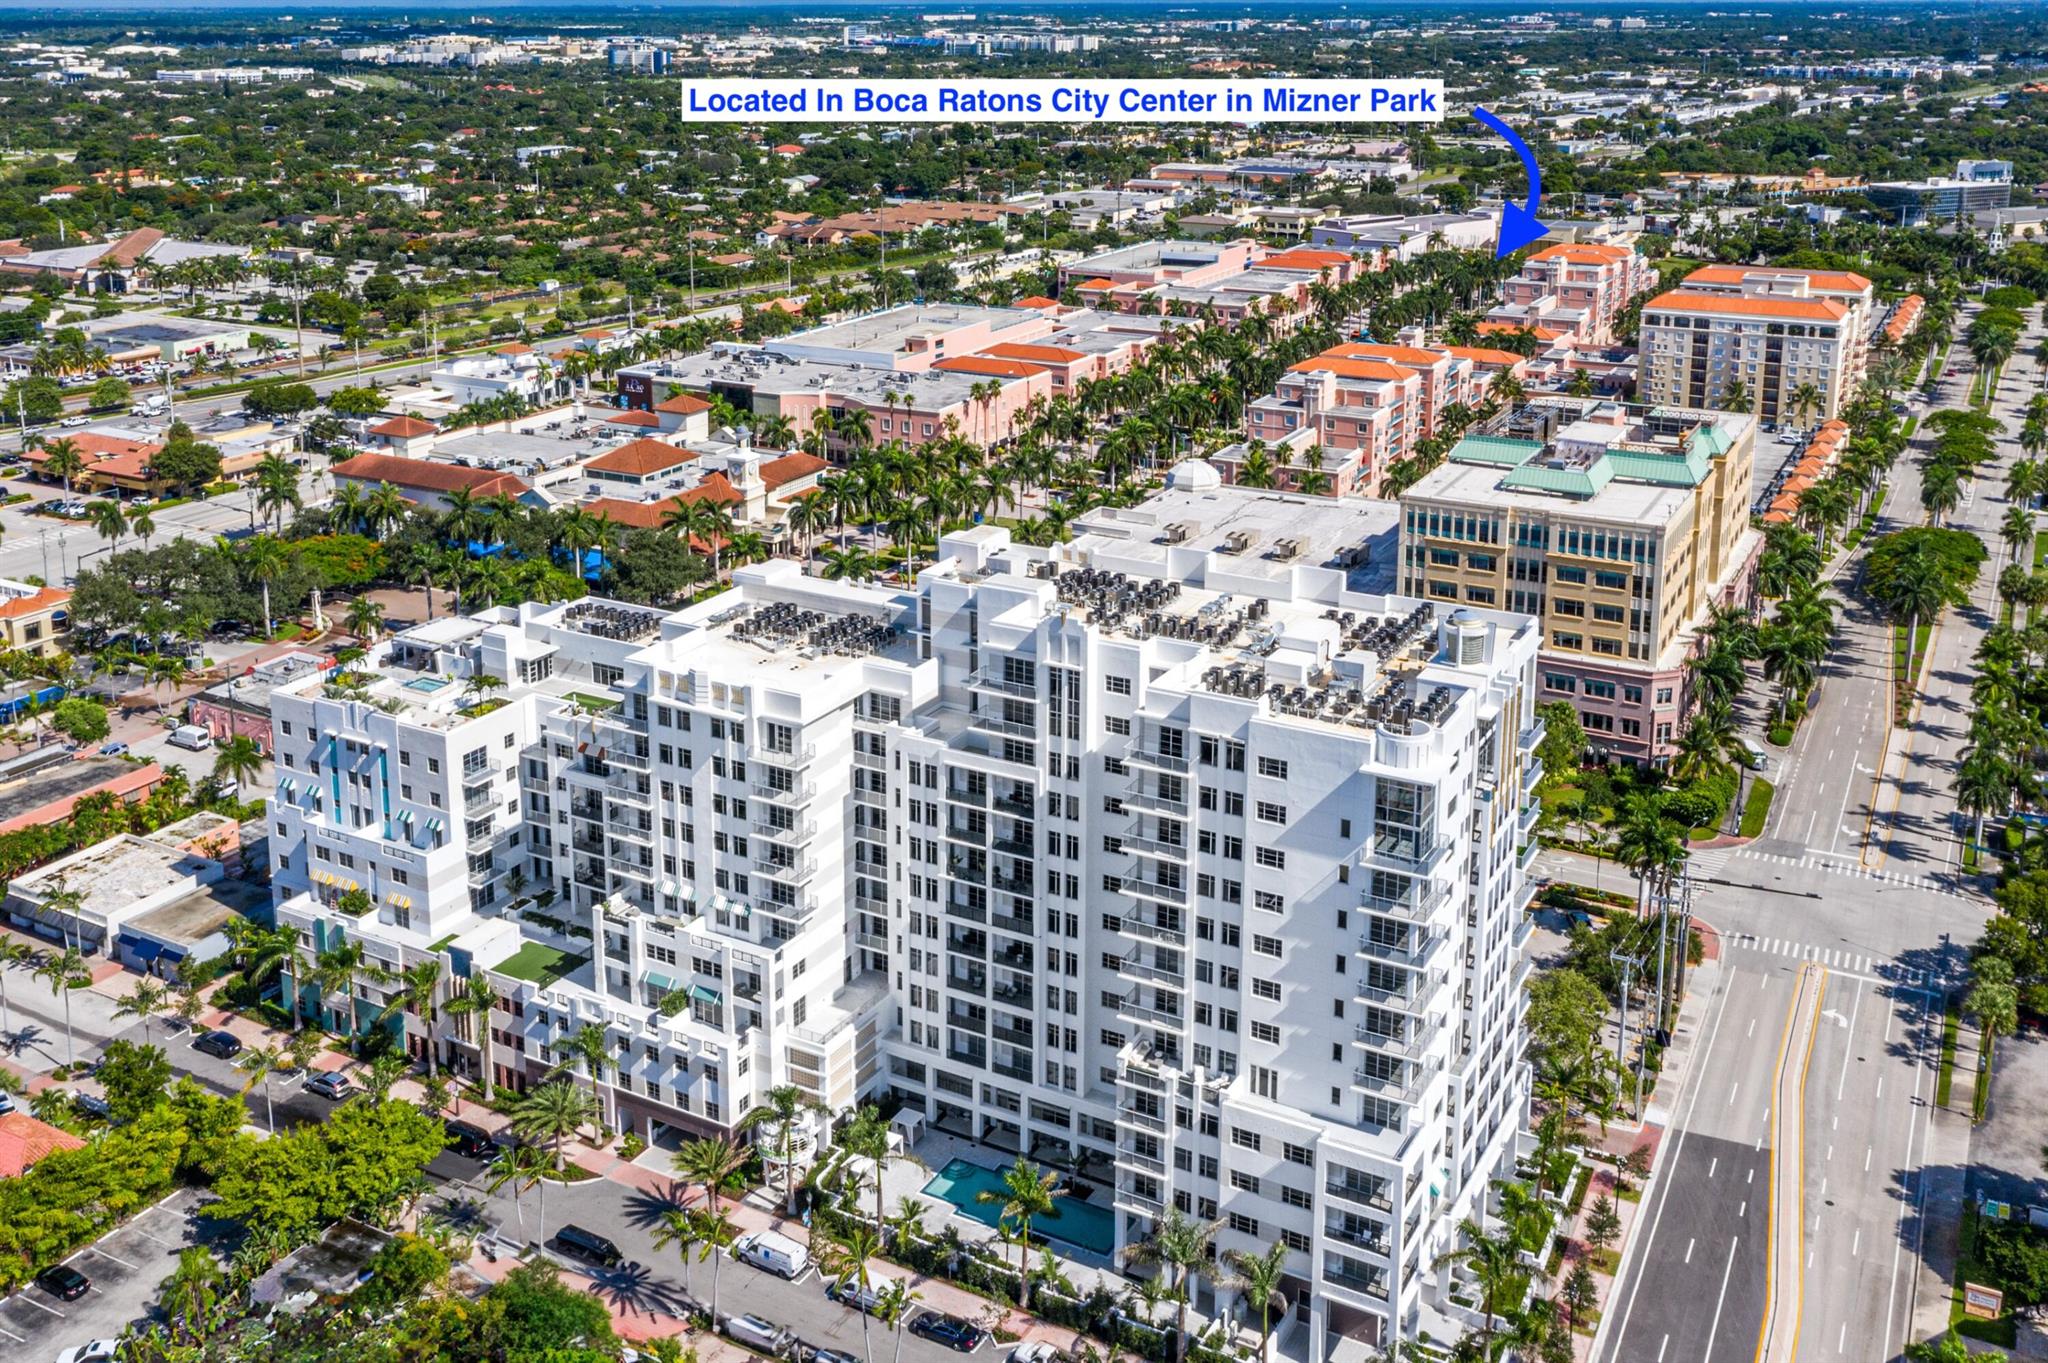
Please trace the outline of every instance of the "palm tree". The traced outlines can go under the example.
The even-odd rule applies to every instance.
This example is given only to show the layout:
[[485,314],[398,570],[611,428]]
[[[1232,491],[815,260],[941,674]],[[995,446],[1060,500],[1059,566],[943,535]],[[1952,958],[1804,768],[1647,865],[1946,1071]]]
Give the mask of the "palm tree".
[[262,1085],[266,1109],[266,1129],[274,1135],[275,1129],[270,1083],[272,1075],[291,1068],[289,1055],[275,1045],[248,1049],[236,1062],[237,1067],[250,1075],[240,1091],[244,1097],[258,1082]]
[[741,1130],[753,1131],[763,1127],[771,1128],[780,1160],[788,1215],[795,1215],[797,1182],[794,1170],[794,1148],[798,1125],[807,1115],[824,1113],[826,1109],[797,1085],[781,1085],[769,1090],[764,1103],[747,1110],[738,1124]]
[[502,1146],[486,1170],[488,1191],[496,1193],[509,1184],[513,1187],[515,1196],[515,1214],[523,1231],[523,1192],[538,1187],[540,1192],[537,1228],[544,1240],[546,1177],[551,1168],[548,1156],[536,1147],[528,1145]]
[[1740,378],[1734,378],[1726,386],[1719,404],[1720,409],[1725,412],[1748,412],[1755,406],[1745,381]]
[[1128,1248],[1127,1260],[1136,1265],[1157,1264],[1176,1298],[1176,1357],[1185,1357],[1188,1342],[1185,1323],[1188,1300],[1187,1284],[1190,1278],[1208,1262],[1210,1247],[1222,1223],[1197,1221],[1188,1217],[1177,1208],[1171,1208],[1147,1238]]
[[1790,408],[1798,414],[1800,424],[1805,425],[1810,418],[1812,412],[1824,405],[1824,397],[1820,389],[1811,381],[1799,383],[1788,395]]
[[441,963],[438,958],[423,960],[398,972],[398,987],[373,1020],[372,1027],[378,1026],[406,1011],[414,1012],[422,1021],[426,1044],[428,1078],[433,1079],[437,1074],[438,1039],[435,1034],[437,1016],[436,1009]]
[[271,591],[273,584],[282,577],[289,567],[295,552],[281,540],[268,536],[255,536],[243,542],[239,554],[242,566],[261,585],[266,635],[275,634],[275,619],[272,608]]
[[212,770],[214,776],[223,780],[233,780],[243,785],[252,784],[260,772],[265,760],[263,752],[255,740],[245,735],[238,734],[230,737],[217,748]]
[[[313,985],[322,1014],[329,1014],[341,1024],[337,1029],[346,1036],[352,1050],[358,1037],[358,1020],[355,1004],[355,990],[358,979],[380,977],[383,972],[371,963],[361,942],[346,938],[334,943],[316,957],[310,981]],[[346,1017],[338,1010],[327,1008],[328,999],[338,994],[349,1000]]]
[[1983,956],[1973,964],[1973,984],[1963,1000],[1963,1012],[1977,1020],[1982,1040],[1981,1048],[1987,1068],[1998,1036],[2014,1034],[2018,1019],[2018,998],[2011,965],[2001,956]]
[[444,1006],[448,1013],[466,1019],[474,1032],[479,1052],[483,1099],[487,1104],[492,1101],[494,1080],[491,1027],[492,1012],[499,1001],[495,988],[480,971],[469,976],[461,991]]
[[522,1137],[546,1141],[551,1145],[554,1169],[559,1173],[564,1166],[563,1143],[598,1116],[596,1100],[590,1093],[566,1080],[556,1080],[535,1088],[518,1101],[512,1109],[513,1125]]
[[1654,796],[1639,794],[1628,797],[1622,810],[1613,851],[1615,859],[1635,873],[1639,883],[1637,911],[1639,917],[1644,915],[1647,905],[1665,876],[1684,864],[1685,848],[1678,835],[1664,819]]
[[[822,1271],[844,1283],[850,1282],[864,1296],[874,1287],[870,1264],[882,1251],[880,1235],[876,1228],[857,1222],[847,1222],[838,1233],[825,1241],[820,1267]],[[870,1313],[864,1309],[861,1314],[865,1363],[872,1363],[872,1348],[870,1332]]]
[[709,1209],[722,1209],[721,1195],[732,1188],[740,1171],[747,1164],[748,1154],[744,1148],[727,1138],[700,1138],[684,1144],[675,1157],[675,1166],[687,1181],[696,1183],[703,1189]]
[[202,1245],[181,1249],[176,1269],[159,1286],[159,1302],[167,1317],[171,1335],[195,1346],[210,1333],[224,1275],[211,1250]]
[[88,512],[88,520],[99,534],[117,548],[120,537],[128,530],[127,518],[120,503],[111,497],[93,501]]
[[1954,791],[1958,809],[1974,818],[1972,845],[1981,847],[1986,816],[2003,811],[2010,806],[2014,793],[2014,774],[2010,763],[1993,748],[1979,743],[1967,750],[1957,768],[1954,780]]
[[1031,1223],[1036,1216],[1056,1215],[1055,1199],[1065,1194],[1054,1173],[1040,1171],[1021,1155],[1004,1174],[1000,1187],[980,1190],[975,1196],[978,1203],[1000,1205],[1000,1219],[1013,1225],[1018,1245],[1019,1306],[1026,1305],[1028,1296],[1025,1261],[1029,1251]]
[[[67,1066],[76,1065],[75,1040],[72,1028],[70,991],[90,983],[83,956],[75,947],[67,946],[60,952],[49,952],[33,970],[34,976],[48,983],[54,996],[61,997],[64,1007],[67,1050]],[[54,896],[46,896],[46,904]]]
[[141,1021],[145,1034],[145,1046],[151,1041],[151,1026],[154,1016],[161,1010],[168,999],[170,991],[164,983],[152,977],[143,977],[113,1011],[114,1018],[135,1018]]
[[609,1106],[605,1101],[604,1074],[612,1062],[612,1053],[604,1029],[594,1024],[586,1024],[555,1047],[561,1058],[549,1077],[574,1072],[588,1079],[593,1104],[598,1110],[602,1125],[610,1127]]
[[350,603],[344,620],[349,633],[366,642],[373,641],[382,630],[385,613],[383,605],[367,595],[358,595]]
[[[689,1291],[690,1266],[692,1259],[691,1250],[702,1246],[698,1213],[688,1209],[678,1207],[666,1209],[662,1214],[653,1232],[653,1246],[658,1252],[672,1244],[677,1247],[684,1269],[684,1290]],[[701,1252],[697,1257],[704,1257]]]
[[1468,1219],[1459,1226],[1461,1246],[1437,1259],[1436,1265],[1461,1265],[1470,1270],[1480,1289],[1480,1305],[1485,1317],[1480,1353],[1481,1358],[1493,1358],[1491,1346],[1498,1316],[1504,1313],[1506,1295],[1515,1283],[1522,1281],[1525,1271],[1520,1264],[1518,1247],[1510,1236],[1489,1234],[1477,1221]]
[[1286,1265],[1290,1252],[1285,1242],[1276,1242],[1261,1255],[1233,1249],[1223,1256],[1232,1272],[1222,1285],[1241,1292],[1249,1305],[1260,1313],[1260,1341],[1258,1357],[1265,1360],[1271,1327],[1271,1312],[1286,1273]]
[[838,1145],[849,1153],[869,1160],[874,1170],[874,1220],[878,1228],[885,1224],[882,1187],[889,1153],[889,1128],[879,1109],[871,1104],[863,1104],[839,1132]]
[[906,1280],[898,1278],[889,1280],[879,1291],[873,1309],[874,1315],[894,1331],[895,1339],[894,1363],[901,1363],[901,1351],[904,1326],[915,1303],[922,1300],[921,1295],[911,1289]]
[[727,1247],[731,1245],[737,1234],[737,1229],[728,1211],[714,1200],[710,1207],[697,1214],[697,1230],[704,1248],[703,1253],[713,1263],[712,1284],[709,1308],[712,1320],[716,1322],[718,1318],[717,1308],[719,1273]]
[[43,447],[45,455],[42,470],[45,476],[61,479],[67,500],[71,499],[73,478],[84,472],[86,465],[83,453],[75,439],[67,436],[50,441]]

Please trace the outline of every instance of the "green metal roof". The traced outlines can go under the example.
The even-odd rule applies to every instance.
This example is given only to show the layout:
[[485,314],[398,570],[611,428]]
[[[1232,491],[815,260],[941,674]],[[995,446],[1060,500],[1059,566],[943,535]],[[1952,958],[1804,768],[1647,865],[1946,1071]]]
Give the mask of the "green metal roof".
[[1476,435],[1463,437],[1447,456],[1454,461],[1511,467],[1518,466],[1544,448],[1541,441],[1495,436]]
[[677,986],[677,981],[659,972],[650,971],[645,978],[647,984],[656,989],[666,992],[673,991]]
[[1708,458],[1716,458],[1727,452],[1731,444],[1730,438],[1719,422],[1705,424],[1695,429],[1689,449]]
[[1556,493],[1576,497],[1592,497],[1605,488],[1613,480],[1614,472],[1611,459],[1601,458],[1579,468],[1559,468],[1536,464],[1526,464],[1511,471],[1502,480],[1502,487],[1515,490]]
[[713,1006],[722,1006],[723,1001],[722,994],[703,985],[692,985],[690,995],[694,1001]]
[[1708,458],[1696,441],[1684,456],[1614,450],[1609,452],[1604,462],[1613,465],[1613,476],[1624,480],[1647,482],[1665,486],[1696,487],[1705,479],[1708,469]]

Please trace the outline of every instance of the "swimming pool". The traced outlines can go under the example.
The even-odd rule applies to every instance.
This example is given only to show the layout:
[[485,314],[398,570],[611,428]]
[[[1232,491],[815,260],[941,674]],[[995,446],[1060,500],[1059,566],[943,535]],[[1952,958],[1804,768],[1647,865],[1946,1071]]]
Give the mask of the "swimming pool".
[[[1091,1253],[1106,1256],[1114,1252],[1115,1238],[1114,1211],[1107,1205],[1066,1196],[1056,1198],[1054,1215],[1033,1218],[1032,1231]],[[951,1204],[961,1213],[994,1229],[1001,1219],[1001,1202],[980,1202],[976,1196],[983,1190],[1001,1192],[1003,1185],[1001,1173],[964,1159],[953,1159],[937,1173],[922,1189],[926,1194]]]
[[449,684],[449,679],[438,677],[427,676],[413,679],[404,684],[405,689],[426,693],[436,692]]

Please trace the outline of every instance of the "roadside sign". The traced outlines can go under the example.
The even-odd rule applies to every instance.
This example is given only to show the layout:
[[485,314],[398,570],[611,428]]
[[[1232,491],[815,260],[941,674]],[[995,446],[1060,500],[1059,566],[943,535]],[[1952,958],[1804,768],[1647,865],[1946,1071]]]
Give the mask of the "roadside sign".
[[2003,1315],[2003,1291],[1970,1283],[1966,1283],[1964,1287],[1965,1295],[1964,1306],[1965,1314],[1973,1318],[1986,1319],[1995,1319]]

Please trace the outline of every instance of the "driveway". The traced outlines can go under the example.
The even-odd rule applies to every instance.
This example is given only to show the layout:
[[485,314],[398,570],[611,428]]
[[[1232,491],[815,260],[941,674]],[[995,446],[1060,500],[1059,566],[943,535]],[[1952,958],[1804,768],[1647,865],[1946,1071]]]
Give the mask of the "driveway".
[[234,1231],[196,1215],[212,1195],[188,1189],[179,1191],[65,1261],[92,1280],[91,1290],[74,1302],[62,1303],[33,1284],[0,1302],[0,1358],[29,1360],[53,1359],[61,1350],[98,1338],[118,1337],[131,1325],[152,1320],[160,1283],[174,1271],[181,1250],[203,1244],[224,1257]]

